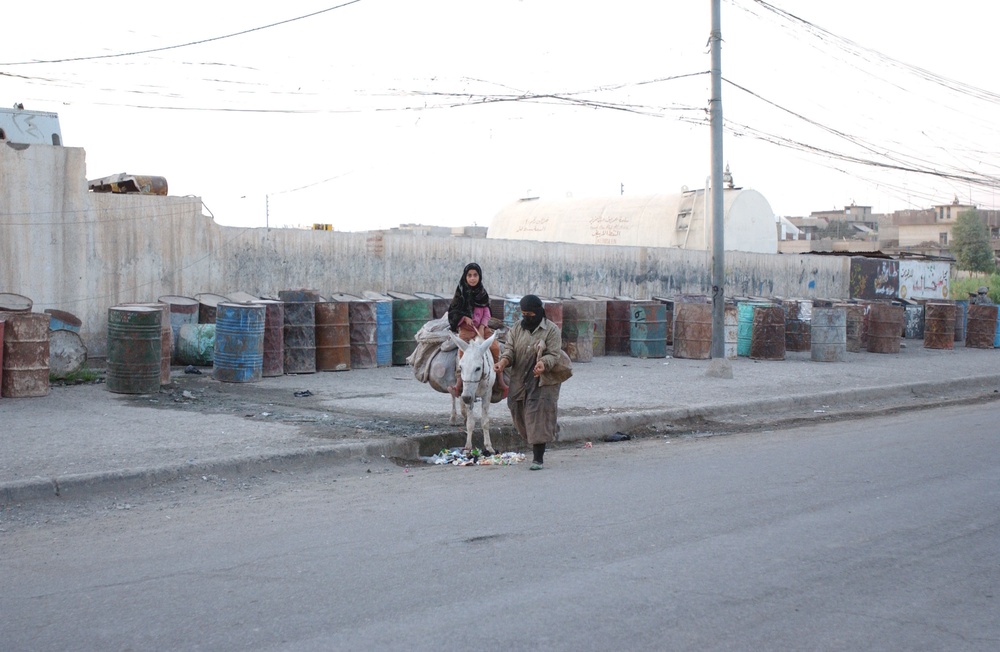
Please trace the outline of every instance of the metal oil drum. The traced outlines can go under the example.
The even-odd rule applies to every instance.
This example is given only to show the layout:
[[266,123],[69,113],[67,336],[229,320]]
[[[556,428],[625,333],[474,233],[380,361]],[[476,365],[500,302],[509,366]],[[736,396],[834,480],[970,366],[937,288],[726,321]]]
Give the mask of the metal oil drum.
[[573,362],[591,362],[593,357],[594,327],[596,302],[587,300],[565,299],[561,301],[562,311],[562,347]]
[[108,309],[108,334],[106,387],[111,392],[127,394],[149,394],[158,392],[160,387],[162,344],[161,321],[163,310],[150,306],[114,306]]
[[846,362],[847,342],[847,333],[846,324],[847,310],[843,307],[815,307],[812,312],[810,323],[810,344],[811,360],[819,362]]
[[997,326],[998,309],[996,305],[981,305],[973,304],[968,306],[968,317],[965,343],[966,347],[977,348],[994,348]]
[[753,313],[752,329],[749,358],[757,360],[785,360],[785,312],[782,306],[772,305],[770,306],[754,306]]
[[0,361],[0,395],[9,398],[36,397],[45,396],[49,393],[49,315],[41,313],[21,312],[0,312],[0,320],[5,321],[2,337],[2,361]]
[[903,307],[877,302],[871,304],[868,309],[867,350],[872,353],[900,353],[900,342],[903,329],[905,316]]
[[924,333],[924,347],[930,349],[954,349],[955,335],[954,331],[956,322],[955,316],[956,308],[955,304],[927,302],[925,306]]
[[608,356],[625,356],[630,355],[631,300],[609,299],[607,303],[607,311],[605,351]]
[[713,318],[711,305],[706,303],[675,303],[673,314],[673,357],[691,359],[711,359],[711,353]]
[[173,356],[174,349],[173,336],[173,331],[170,319],[170,307],[167,303],[161,302],[147,302],[143,303],[133,303],[121,304],[124,306],[141,306],[154,308],[161,311],[161,350],[160,385],[170,385],[171,363]]
[[259,299],[252,302],[264,306],[265,310],[262,361],[262,377],[276,377],[284,374],[284,304],[281,300],[267,299]]
[[266,307],[260,304],[250,303],[220,302],[216,308],[216,327],[213,366],[213,377],[218,381],[238,383],[259,381],[262,377]]
[[406,360],[416,348],[416,334],[424,324],[432,319],[432,302],[428,299],[414,298],[394,299],[392,303],[392,326],[393,330],[392,351],[392,364],[397,366],[406,365]]
[[345,371],[351,368],[349,306],[347,302],[328,301],[315,303],[316,335],[316,371]]
[[629,341],[631,357],[644,358],[666,358],[666,305],[660,302],[648,301],[631,302],[630,336]]
[[378,326],[377,302],[369,300],[355,300],[347,302],[350,333],[350,364],[352,369],[364,369],[377,367],[378,341]]

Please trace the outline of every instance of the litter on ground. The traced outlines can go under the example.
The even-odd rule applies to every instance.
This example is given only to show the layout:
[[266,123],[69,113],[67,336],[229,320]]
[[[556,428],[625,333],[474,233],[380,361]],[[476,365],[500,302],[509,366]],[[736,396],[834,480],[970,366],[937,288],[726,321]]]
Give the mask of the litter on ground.
[[458,466],[487,465],[511,465],[525,461],[525,453],[507,452],[488,455],[477,449],[467,451],[460,447],[449,449],[442,449],[439,453],[427,458],[430,464],[449,464]]

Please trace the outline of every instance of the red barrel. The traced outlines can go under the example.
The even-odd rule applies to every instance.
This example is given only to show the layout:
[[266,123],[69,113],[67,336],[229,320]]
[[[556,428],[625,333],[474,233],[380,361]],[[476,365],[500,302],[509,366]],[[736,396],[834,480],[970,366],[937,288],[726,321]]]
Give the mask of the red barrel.
[[276,377],[284,374],[284,302],[271,299],[260,299],[252,302],[265,305],[264,343],[262,369],[262,377]]
[[608,356],[630,356],[631,306],[631,300],[608,299],[607,305],[605,352]]
[[6,321],[3,331],[3,340],[2,371],[0,381],[0,396],[13,398],[46,396],[49,392],[49,315],[40,313],[18,312],[16,313],[0,313],[0,318]]
[[342,371],[351,370],[349,310],[349,304],[342,302],[320,302],[315,304],[316,371]]
[[977,348],[994,348],[997,327],[998,309],[996,305],[983,305],[973,304],[968,306],[968,322],[965,341],[966,347]]
[[217,307],[219,303],[228,302],[229,298],[225,296],[211,293],[199,293],[194,296],[199,302],[199,312],[198,323],[205,324],[212,324],[216,323]]
[[749,357],[758,360],[785,360],[785,312],[783,306],[755,306],[753,309],[752,328]]

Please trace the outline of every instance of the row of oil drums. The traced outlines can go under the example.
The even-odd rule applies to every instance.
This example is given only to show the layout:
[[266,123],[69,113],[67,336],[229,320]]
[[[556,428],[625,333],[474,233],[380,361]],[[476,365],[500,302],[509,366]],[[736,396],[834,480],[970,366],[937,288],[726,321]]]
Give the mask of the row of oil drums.
[[0,293],[0,397],[17,398],[46,396],[50,391],[50,376],[63,378],[82,368],[86,362],[87,350],[79,335],[81,320],[71,313],[55,309],[47,309],[42,313],[32,312],[33,302],[29,297],[11,293]]

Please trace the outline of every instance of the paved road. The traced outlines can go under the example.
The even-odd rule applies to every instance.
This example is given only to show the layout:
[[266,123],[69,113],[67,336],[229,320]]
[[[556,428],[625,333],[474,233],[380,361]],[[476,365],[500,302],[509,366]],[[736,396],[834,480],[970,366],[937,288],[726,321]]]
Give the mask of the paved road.
[[313,650],[347,649],[760,650],[765,649],[996,650],[1000,645],[996,590],[1000,583],[1000,448],[996,432],[1000,406],[994,403],[724,437],[663,438],[556,450],[541,473],[515,467],[414,467],[342,465],[288,479],[284,473],[234,486],[215,477],[195,478],[161,490],[61,506],[46,500],[9,512],[0,535],[0,610],[5,649],[258,649]]

